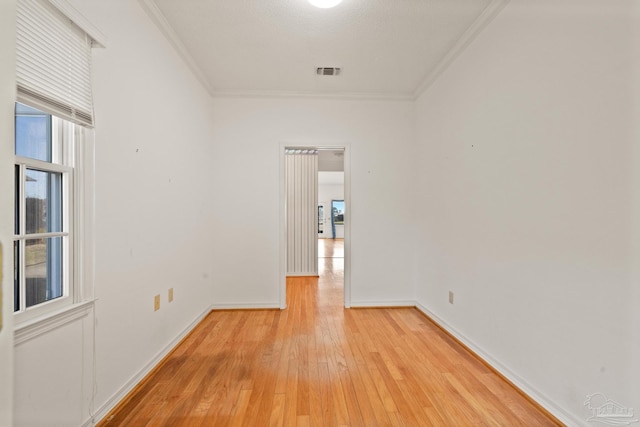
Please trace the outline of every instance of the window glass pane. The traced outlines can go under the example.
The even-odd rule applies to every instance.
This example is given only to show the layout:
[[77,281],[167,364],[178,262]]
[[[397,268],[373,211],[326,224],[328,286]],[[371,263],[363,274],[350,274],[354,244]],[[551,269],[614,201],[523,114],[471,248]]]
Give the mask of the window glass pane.
[[35,239],[26,240],[25,253],[26,305],[28,307],[63,296],[62,267],[62,237],[55,238]]
[[14,311],[18,311],[20,308],[20,275],[19,262],[20,258],[19,243],[18,241],[14,241],[14,254],[13,252],[14,258]]
[[344,202],[343,200],[333,200],[332,203],[332,212],[334,223],[337,225],[343,225],[344,223],[344,211],[345,207]]
[[20,191],[20,167],[17,165],[15,165],[15,178],[14,183],[15,187],[14,192],[14,234],[20,234],[20,196],[21,198]]
[[62,231],[62,174],[58,173],[40,171],[27,168],[26,175],[25,191],[26,195],[26,234],[50,232],[58,232]]
[[51,116],[45,113],[16,102],[15,143],[15,151],[16,155],[48,162],[52,162],[51,153]]

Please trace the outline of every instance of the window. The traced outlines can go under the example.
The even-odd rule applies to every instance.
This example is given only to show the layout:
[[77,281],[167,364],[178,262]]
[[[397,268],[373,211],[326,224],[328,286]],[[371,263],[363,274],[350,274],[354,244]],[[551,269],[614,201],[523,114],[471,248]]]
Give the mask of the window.
[[87,314],[93,307],[93,163],[94,146],[92,129],[94,124],[91,84],[91,53],[93,47],[103,47],[101,32],[94,27],[66,1],[38,0],[17,0],[16,5],[16,59],[15,156],[14,303],[15,320],[14,343],[18,344]]
[[82,134],[74,124],[23,104],[16,103],[15,112],[15,212],[14,265],[14,312],[21,314],[42,306],[70,304],[74,301],[73,269],[74,265],[73,237],[76,230],[73,213],[76,136]]
[[344,213],[345,207],[344,200],[332,200],[332,213],[333,221],[334,225],[344,225]]

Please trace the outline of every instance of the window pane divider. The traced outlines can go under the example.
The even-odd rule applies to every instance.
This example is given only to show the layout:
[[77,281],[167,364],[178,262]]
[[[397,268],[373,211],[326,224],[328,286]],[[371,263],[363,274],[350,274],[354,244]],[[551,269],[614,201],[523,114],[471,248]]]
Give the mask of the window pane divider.
[[27,158],[19,156],[15,156],[15,160],[17,164],[23,165],[31,169],[35,169],[47,172],[71,173],[73,169],[69,166],[53,163]]
[[64,237],[68,237],[70,233],[68,232],[46,232],[44,233],[22,234],[14,237],[14,239],[26,240],[30,240],[50,238]]

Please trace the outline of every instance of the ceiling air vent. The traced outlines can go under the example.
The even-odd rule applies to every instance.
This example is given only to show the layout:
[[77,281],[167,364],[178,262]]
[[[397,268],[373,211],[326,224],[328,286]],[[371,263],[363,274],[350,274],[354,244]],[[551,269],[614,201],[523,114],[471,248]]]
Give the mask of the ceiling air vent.
[[341,70],[341,68],[337,67],[317,67],[316,72],[317,75],[324,76],[336,76],[340,74]]

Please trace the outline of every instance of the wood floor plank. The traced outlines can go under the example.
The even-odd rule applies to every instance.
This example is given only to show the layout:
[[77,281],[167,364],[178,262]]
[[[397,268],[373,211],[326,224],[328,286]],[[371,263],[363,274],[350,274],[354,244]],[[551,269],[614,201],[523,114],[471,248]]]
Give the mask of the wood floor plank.
[[331,397],[332,399],[328,402],[332,404],[335,410],[335,416],[337,425],[349,425],[349,416],[345,397],[340,378],[339,368],[336,363],[333,361],[328,364],[329,369]]
[[[120,405],[101,422],[99,426],[187,426],[192,427],[225,426],[410,426],[556,426],[561,424],[544,412],[436,325],[414,308],[343,309],[344,259],[327,257],[318,260],[322,270],[319,278],[287,278],[287,310],[229,310],[211,312]],[[342,253],[340,240],[324,239],[325,254]]]
[[285,402],[286,398],[284,393],[279,393],[274,396],[273,403],[271,410],[271,414],[269,426],[272,427],[276,427],[283,426],[284,420]]
[[250,389],[241,389],[240,394],[237,401],[236,401],[232,410],[231,417],[229,424],[230,427],[240,427],[245,425],[244,420],[247,410],[252,392]]
[[322,408],[322,419],[323,425],[332,426],[336,424],[336,417],[331,388],[332,381],[330,377],[328,363],[323,363],[318,365],[319,370],[318,370],[320,378],[319,389]]

